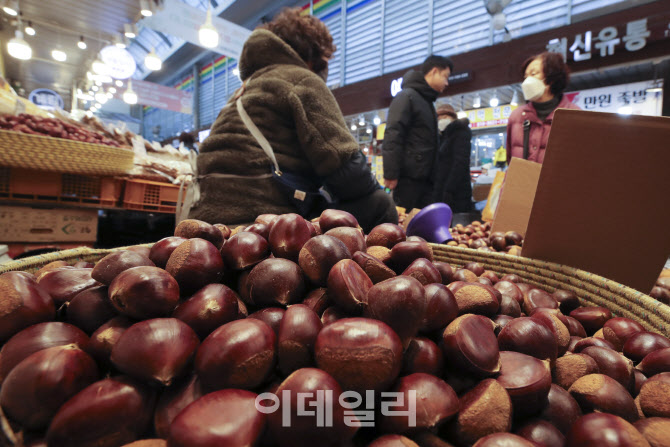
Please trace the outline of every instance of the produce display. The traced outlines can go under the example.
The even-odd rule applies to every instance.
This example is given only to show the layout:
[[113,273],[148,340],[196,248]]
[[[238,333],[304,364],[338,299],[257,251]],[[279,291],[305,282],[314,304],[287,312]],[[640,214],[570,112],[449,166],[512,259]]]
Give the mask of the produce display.
[[446,244],[448,245],[476,249],[484,251],[493,251],[502,252],[514,255],[520,255],[523,242],[523,236],[517,232],[513,231],[504,232],[491,232],[491,222],[482,223],[478,221],[475,221],[466,226],[459,224],[449,230],[454,239]]
[[24,113],[17,115],[10,115],[0,116],[0,129],[22,133],[60,138],[89,143],[100,144],[117,147],[121,147],[122,144],[97,131],[91,130],[77,123],[54,118],[44,117]]
[[[354,216],[343,211],[327,210],[311,223],[296,214],[258,216],[253,225],[234,228],[189,219],[180,223],[172,235],[149,247],[134,247],[107,255],[95,264],[52,262],[35,273],[11,272],[0,275],[0,420],[5,443],[36,446],[170,446],[284,447],[341,446],[405,447],[416,446],[568,446],[572,447],[667,446],[670,432],[670,339],[601,307],[581,307],[578,297],[566,290],[545,291],[510,274],[501,277],[476,262],[459,267],[435,260],[430,245],[419,237],[407,237],[401,226],[383,223],[364,236]],[[518,247],[522,241],[511,235],[509,246]],[[480,226],[486,239],[487,223]]]

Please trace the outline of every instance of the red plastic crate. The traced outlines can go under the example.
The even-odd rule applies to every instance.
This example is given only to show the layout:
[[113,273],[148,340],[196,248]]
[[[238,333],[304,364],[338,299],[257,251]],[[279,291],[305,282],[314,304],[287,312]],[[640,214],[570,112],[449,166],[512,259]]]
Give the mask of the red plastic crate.
[[0,167],[0,199],[21,202],[37,202],[71,204],[100,207],[117,207],[122,196],[123,180],[112,177],[104,177],[73,174],[66,174],[47,171],[38,171],[20,168]]
[[164,213],[175,213],[178,200],[179,189],[179,185],[142,180],[131,180],[129,179],[125,181],[125,189],[123,199],[123,208],[135,210],[159,212]]

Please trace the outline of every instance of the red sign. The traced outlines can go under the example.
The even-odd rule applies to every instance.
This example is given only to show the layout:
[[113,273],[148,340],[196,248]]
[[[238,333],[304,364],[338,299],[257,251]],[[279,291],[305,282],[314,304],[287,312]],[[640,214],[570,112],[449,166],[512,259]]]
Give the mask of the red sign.
[[[184,91],[150,82],[137,80],[132,80],[132,90],[137,94],[138,100],[138,104],[188,114],[193,114],[193,96],[191,92]],[[118,99],[122,99],[127,87],[127,82],[123,87],[118,89],[114,96]]]

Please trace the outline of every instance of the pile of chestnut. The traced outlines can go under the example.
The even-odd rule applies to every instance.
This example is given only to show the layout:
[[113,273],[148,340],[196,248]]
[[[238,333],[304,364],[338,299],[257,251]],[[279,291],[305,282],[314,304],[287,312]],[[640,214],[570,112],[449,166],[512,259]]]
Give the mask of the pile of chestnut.
[[482,223],[478,221],[475,221],[466,226],[459,224],[449,230],[454,238],[446,244],[448,245],[476,249],[483,251],[498,252],[508,253],[517,256],[521,254],[521,247],[523,243],[523,236],[519,233],[514,231],[500,232],[491,232],[491,222]]
[[[399,225],[381,224],[365,236],[352,214],[328,209],[312,223],[296,214],[258,216],[253,225],[232,229],[195,220],[182,221],[171,236],[152,245],[113,252],[94,264],[54,262],[33,273],[11,272],[0,275],[0,438],[15,445],[60,447],[341,446],[405,447],[464,446],[545,446],[552,447],[667,446],[670,439],[670,339],[600,307],[581,307],[575,294],[561,289],[550,293],[509,274],[502,277],[474,262],[459,268],[434,260],[431,248],[422,238],[408,237]],[[390,411],[383,401],[391,391],[395,397]],[[350,410],[370,410],[366,417]]]
[[664,269],[661,274],[657,280],[655,285],[652,289],[649,295],[667,305],[670,305],[670,269]]

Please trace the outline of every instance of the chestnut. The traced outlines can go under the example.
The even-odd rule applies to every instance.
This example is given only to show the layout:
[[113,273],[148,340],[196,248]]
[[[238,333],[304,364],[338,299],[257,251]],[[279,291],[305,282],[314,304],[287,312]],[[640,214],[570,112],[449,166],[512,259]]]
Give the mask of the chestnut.
[[155,264],[147,257],[133,251],[127,250],[123,250],[111,253],[102,258],[96,265],[91,272],[91,277],[95,280],[103,284],[108,286],[117,275],[126,270],[133,267],[144,266],[155,266]]
[[401,435],[393,434],[384,435],[376,439],[367,446],[369,447],[420,447],[414,441]]
[[561,314],[556,315],[564,324],[568,329],[570,335],[582,338],[586,338],[587,336],[586,332],[583,326],[575,319],[571,317]]
[[617,351],[622,351],[624,343],[634,334],[636,333],[645,331],[644,327],[637,322],[628,318],[617,317],[609,320],[605,323],[602,329],[604,338],[611,343],[612,343]]
[[333,376],[344,389],[364,393],[368,390],[385,391],[390,387],[399,374],[402,364],[402,343],[397,334],[387,325],[380,321],[363,318],[345,318],[324,326],[318,335],[315,347],[315,358],[318,367]]
[[406,375],[420,372],[434,375],[439,377],[444,367],[444,358],[442,352],[436,343],[427,338],[421,337],[413,337],[410,341],[403,355],[403,365],[401,373]]
[[330,209],[326,209],[321,214],[318,221],[322,231],[324,234],[331,229],[338,227],[352,227],[357,228],[359,225],[357,219],[350,213],[344,210]]
[[495,288],[476,283],[468,283],[460,281],[456,281],[448,285],[448,289],[452,291],[456,299],[459,309],[459,314],[478,314],[492,317],[498,312],[499,306],[499,302],[497,292]]
[[625,420],[613,414],[603,413],[598,412],[585,415],[579,418],[572,427],[567,437],[567,446],[573,447],[648,447],[649,445],[642,435],[636,430],[634,426]]
[[298,262],[299,253],[306,242],[312,238],[312,234],[313,228],[308,221],[299,215],[294,213],[280,215],[274,222],[271,229],[268,241],[274,257],[285,258],[293,261]]
[[452,276],[452,280],[455,281],[467,282],[468,283],[476,282],[478,278],[476,274],[475,274],[470,270],[462,268],[458,268],[460,269],[455,270]]
[[303,301],[302,303],[314,311],[320,318],[328,307],[332,305],[332,303],[328,295],[326,288],[316,288],[311,291]]
[[[156,267],[142,266],[134,267],[123,272],[114,279],[109,287],[108,293],[111,303],[119,313],[137,319],[141,319],[168,316],[179,303],[180,289],[177,280],[166,271]],[[210,242],[203,241],[210,245]]]
[[415,278],[423,285],[431,284],[435,283],[440,284],[442,283],[442,278],[440,273],[430,260],[423,258],[418,258],[411,263],[402,273],[402,275]]
[[[213,225],[222,233],[222,234],[224,241],[228,239],[231,235],[232,231],[231,230],[227,225],[218,223]],[[257,220],[258,222],[258,217]]]
[[100,327],[91,335],[90,340],[85,350],[97,361],[99,365],[110,368],[111,364],[110,356],[113,348],[121,336],[133,323],[131,320],[124,316],[118,316],[111,319]]
[[507,390],[512,401],[515,420],[521,418],[538,413],[545,407],[552,380],[549,363],[521,353],[510,351],[500,351],[500,373],[496,380]]
[[86,268],[72,268],[64,267],[48,271],[42,275],[37,277],[37,282],[46,292],[50,294],[54,302],[57,307],[61,306],[63,303],[68,302],[83,290],[100,285],[96,280],[91,277],[92,269]]
[[221,256],[227,268],[237,271],[243,270],[252,267],[268,257],[270,253],[270,249],[267,240],[257,233],[243,231],[234,235],[228,239],[221,249]]
[[576,354],[566,355],[558,359],[553,370],[552,374],[554,382],[563,388],[567,390],[572,386],[575,381],[580,378],[592,374],[596,374],[600,372],[597,362],[591,357],[585,354],[578,353]]
[[569,392],[556,384],[552,384],[547,398],[548,402],[538,417],[551,423],[561,431],[565,435],[567,435],[572,425],[582,414],[580,407],[576,400],[571,396]]
[[404,276],[399,276],[379,283],[371,287],[367,295],[367,305],[363,310],[363,315],[367,318],[373,318],[384,322],[390,326],[402,340],[404,346],[412,336],[416,335],[424,319],[427,303],[424,287],[419,281],[412,277]]
[[654,286],[650,292],[649,291],[649,296],[657,300],[666,305],[670,304],[670,290],[659,286]]
[[396,243],[391,250],[390,257],[390,261],[394,270],[399,273],[403,271],[415,260],[419,258],[425,258],[432,262],[434,260],[432,250],[426,241],[412,241],[406,240],[408,241]]
[[643,373],[648,377],[654,376],[661,373],[670,372],[670,348],[664,348],[652,352],[645,356],[641,362],[637,365],[637,369]]
[[358,228],[348,227],[336,227],[323,234],[334,237],[342,241],[348,249],[351,254],[353,254],[359,251],[365,252],[366,248],[366,243],[364,235]]
[[2,290],[2,309],[0,317],[0,343],[4,343],[8,339],[23,329],[31,325],[51,320],[55,317],[55,305],[49,293],[37,283],[35,278],[21,272],[7,272],[0,275],[0,290]]
[[349,318],[349,315],[344,312],[336,306],[331,306],[326,309],[322,314],[321,319],[323,326],[325,326],[334,322],[342,319]]
[[498,336],[498,344],[501,351],[514,351],[523,353],[537,358],[541,360],[549,360],[552,364],[556,361],[558,349],[556,336],[546,325],[530,317],[521,317],[515,319],[507,324],[500,332]]
[[516,274],[505,274],[505,275],[501,277],[501,281],[506,281],[514,283],[521,283],[522,281],[522,279]]
[[491,237],[491,246],[497,251],[506,251],[507,247],[507,243],[505,237],[503,236],[493,236],[495,237]]
[[522,245],[523,241],[523,237],[520,233],[513,231],[507,231],[505,234],[505,238],[507,245],[515,245],[519,246]]
[[154,414],[154,428],[157,435],[162,438],[168,438],[170,426],[176,416],[187,406],[204,395],[205,391],[196,375],[192,375],[164,390],[160,396],[156,406],[156,410]]
[[366,250],[367,254],[373,257],[388,266],[391,262],[391,250],[385,247],[379,246],[369,246]]
[[646,376],[641,372],[637,369],[633,369],[634,383],[632,396],[637,397],[643,384],[648,380]]
[[180,292],[184,295],[190,295],[208,284],[219,282],[224,272],[224,264],[220,252],[211,242],[198,238],[193,238],[186,241],[181,244],[174,250],[167,263],[165,270],[174,277],[179,285]]
[[518,302],[519,305],[522,305],[524,301],[524,297],[523,294],[517,285],[513,282],[502,279],[494,285],[494,288],[500,292],[504,297],[506,296],[513,299]]
[[559,307],[562,313],[567,315],[572,311],[580,307],[580,303],[578,297],[573,293],[569,291],[561,289],[556,289],[552,295],[553,297],[559,305]]
[[378,259],[366,253],[360,251],[353,254],[353,259],[364,271],[374,284],[396,276],[395,272],[388,267]]
[[574,346],[572,352],[578,353],[590,346],[598,346],[610,349],[614,351],[614,346],[609,342],[601,338],[595,337],[590,337],[579,340]]
[[666,418],[651,417],[651,418],[640,419],[633,424],[636,429],[640,432],[649,443],[650,447],[663,447],[667,445],[668,435],[670,432],[670,420]]
[[566,447],[566,442],[565,437],[558,428],[557,428],[548,421],[540,419],[536,419],[527,422],[520,428],[515,431],[516,434],[527,440],[546,447]]
[[492,284],[493,285],[498,284],[496,283],[500,281],[498,277],[494,272],[487,270],[480,275],[480,278],[484,278],[489,280]]
[[548,293],[543,290],[539,289],[533,289],[527,292],[524,296],[524,300],[523,304],[524,310],[528,315],[535,309],[539,308],[558,309],[559,306],[556,300]]
[[212,332],[220,326],[231,321],[238,319],[239,313],[239,300],[236,293],[228,287],[222,284],[209,284],[200,290],[189,299],[180,303],[174,311],[172,316],[188,324],[196,333],[202,341]]
[[631,422],[637,421],[637,413],[633,399],[629,392],[617,381],[603,374],[590,374],[577,379],[568,390],[578,403],[585,413],[595,411],[614,414],[623,418]]
[[457,318],[446,327],[442,337],[442,347],[445,357],[459,367],[479,376],[486,377],[500,372],[500,355],[494,332],[494,323],[487,318],[477,315],[467,314]]
[[266,307],[255,312],[249,315],[248,314],[248,318],[255,319],[262,321],[268,325],[273,331],[278,338],[278,336],[281,323],[286,311],[284,308],[276,307]]
[[459,312],[458,305],[453,294],[448,288],[441,284],[429,284],[424,286],[426,301],[426,308],[421,326],[419,327],[420,332],[427,333],[440,329],[443,329],[457,317]]
[[558,348],[558,357],[564,355],[567,350],[570,343],[570,334],[568,329],[560,320],[555,310],[543,308],[537,308],[531,315],[532,318],[543,324],[552,331],[556,339]]
[[589,356],[594,359],[598,366],[599,373],[607,375],[620,383],[623,387],[632,392],[634,389],[635,378],[633,372],[633,363],[621,354],[610,349],[596,346],[590,346],[580,352]]
[[117,312],[111,303],[108,297],[108,288],[104,286],[100,286],[84,290],[75,296],[69,303],[66,310],[67,321],[82,329],[89,334],[93,333],[95,330],[110,319],[117,315]]
[[306,276],[317,286],[325,286],[330,272],[331,268],[341,260],[346,259],[351,259],[351,254],[344,243],[338,239],[327,235],[321,235],[309,239],[304,245],[300,251],[299,256],[299,264]]
[[[662,373],[647,380],[642,386],[638,396],[641,408],[645,416],[650,417],[659,417],[670,418],[670,374]],[[665,377],[660,377],[662,375]]]
[[391,249],[396,243],[403,242],[406,240],[406,234],[403,228],[398,225],[390,223],[383,223],[373,228],[369,233],[367,239],[367,246],[383,246]]
[[495,433],[482,438],[475,443],[473,447],[499,447],[503,446],[508,447],[536,447],[536,444],[517,435],[509,433]]
[[466,264],[465,263],[464,268],[471,271],[478,277],[482,275],[485,271],[485,267],[481,264],[477,262],[470,262]]
[[186,239],[199,238],[211,242],[219,251],[224,241],[224,236],[220,229],[209,223],[195,219],[187,219],[182,221],[176,226],[174,234],[175,237],[181,237]]
[[304,298],[305,288],[305,283],[302,271],[296,263],[288,259],[276,258],[270,258],[262,261],[253,268],[247,279],[248,285],[249,296],[252,302],[257,306],[263,307],[279,305],[284,306],[299,302]]
[[670,339],[662,335],[655,333],[645,331],[643,332],[638,332],[630,336],[623,346],[623,354],[634,362],[637,363],[643,360],[644,357],[657,350],[670,347]]
[[313,351],[317,336],[323,325],[319,317],[313,310],[302,304],[297,304],[288,307],[281,321],[278,338],[278,349],[277,353],[279,370],[286,376],[299,369],[314,366]]
[[373,287],[373,283],[362,268],[354,261],[350,259],[343,259],[336,263],[330,271],[327,281],[329,297],[336,305],[346,312],[352,315],[360,315],[367,305],[369,290]]
[[604,326],[607,321],[612,318],[612,314],[610,310],[603,307],[583,307],[571,311],[569,316],[579,321],[582,325],[588,334],[593,334]]

